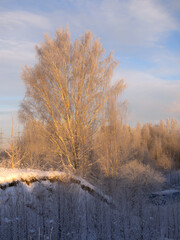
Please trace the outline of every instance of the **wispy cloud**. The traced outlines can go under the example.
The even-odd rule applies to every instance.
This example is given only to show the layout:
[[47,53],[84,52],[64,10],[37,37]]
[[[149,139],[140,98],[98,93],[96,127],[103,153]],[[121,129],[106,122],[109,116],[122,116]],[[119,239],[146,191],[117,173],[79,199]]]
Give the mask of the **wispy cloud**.
[[[35,51],[34,49],[35,43],[26,41],[20,41],[8,40],[0,39],[0,93],[0,97],[5,96],[9,97],[11,99],[12,95],[14,97],[21,95],[23,96],[24,92],[24,86],[20,78],[21,74],[22,68],[25,64],[33,64],[35,61]],[[2,101],[0,101],[0,111],[1,109]]]
[[115,36],[121,41],[124,40],[123,44],[124,43],[134,45],[144,45],[151,44],[158,41],[164,34],[170,31],[177,29],[177,24],[174,18],[168,13],[167,9],[164,9],[157,1],[149,0],[144,1],[142,0],[117,1],[110,1],[108,0],[103,2],[102,7],[103,10],[102,13],[103,14],[102,19],[106,21],[107,25],[105,26],[109,26],[109,30],[114,31]]
[[9,11],[7,12],[1,12],[0,18],[1,26],[0,24],[0,29],[5,28],[3,29],[11,30],[15,27],[20,27],[27,28],[27,24],[28,25],[39,28],[44,29],[50,28],[51,25],[50,20],[43,16],[25,11]]
[[22,41],[11,41],[3,39],[0,39],[0,63],[2,64],[6,62],[7,62],[10,64],[16,64],[16,65],[23,62],[33,62],[33,61],[35,57],[35,52],[34,50],[35,44],[34,42]]
[[[125,1],[113,0],[115,1],[107,0],[100,1],[87,1],[82,3],[78,5],[78,10],[73,12],[70,11],[64,12],[60,10],[54,13],[53,14],[52,18],[60,21],[55,21],[64,25],[68,22],[73,31],[77,32],[80,31],[84,31],[88,28],[94,32],[99,36],[105,41],[110,41],[117,46],[121,47],[125,45],[138,46],[147,46],[152,45],[156,43],[166,35],[170,32],[178,29],[178,25],[176,20],[173,16],[169,14],[168,9],[164,7],[159,1],[149,0],[129,0]],[[76,8],[76,0],[74,3],[74,8]]]
[[[151,60],[155,65],[153,69],[149,70],[150,73],[153,74],[161,76],[167,78],[171,78],[172,81],[176,76],[179,76],[180,76],[180,62],[180,57],[178,52],[173,52],[167,49],[163,49],[163,51],[159,51],[155,53],[152,53],[151,57],[150,55]],[[180,77],[179,77],[179,81],[180,79]]]
[[131,124],[135,124],[139,120],[144,123],[147,122],[157,122],[161,119],[165,119],[167,117],[177,117],[176,111],[177,109],[177,104],[179,97],[180,81],[174,81],[164,80],[160,78],[155,77],[152,75],[147,73],[135,71],[129,71],[131,70],[125,71],[121,70],[116,72],[115,76],[116,80],[118,77],[126,80],[127,84],[127,88],[124,94],[123,99],[127,99],[129,103],[129,119],[128,119]]

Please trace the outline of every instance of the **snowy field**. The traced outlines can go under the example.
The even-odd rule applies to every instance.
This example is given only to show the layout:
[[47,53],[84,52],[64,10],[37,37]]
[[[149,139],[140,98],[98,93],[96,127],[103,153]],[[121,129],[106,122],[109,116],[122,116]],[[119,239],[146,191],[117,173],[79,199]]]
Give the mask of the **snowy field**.
[[78,177],[72,176],[65,173],[52,171],[46,172],[34,170],[22,170],[0,169],[0,239],[4,240],[13,239],[18,239],[22,240],[29,239],[83,239],[100,239],[104,240],[109,239],[125,239],[129,240],[150,239],[180,239],[180,201],[169,201],[163,205],[159,205],[153,204],[143,192],[137,190],[135,195],[133,196],[129,189],[119,190],[116,194],[114,203],[111,198],[101,192],[86,181]]

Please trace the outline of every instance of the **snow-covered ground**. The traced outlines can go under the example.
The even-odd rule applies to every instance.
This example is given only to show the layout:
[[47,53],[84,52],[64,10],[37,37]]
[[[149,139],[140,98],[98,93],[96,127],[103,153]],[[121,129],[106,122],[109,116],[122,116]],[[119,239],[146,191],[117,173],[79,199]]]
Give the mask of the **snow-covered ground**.
[[[113,213],[114,206],[111,199],[85,180],[79,177],[62,172],[54,171],[43,171],[28,169],[10,169],[0,168],[0,239],[52,239],[86,239],[86,234],[92,239],[100,239],[100,234],[103,235],[99,230],[100,226],[99,217],[102,215],[97,212],[104,210],[104,220],[108,221],[110,209]],[[96,225],[95,229],[92,220],[93,215],[97,217],[94,221]],[[107,238],[104,236],[104,239],[109,239],[109,232]],[[89,229],[87,234],[87,228]]]
[[22,183],[31,184],[34,182],[50,181],[51,182],[57,181],[64,182],[71,182],[79,185],[83,190],[88,192],[92,195],[98,198],[102,201],[114,207],[115,207],[115,204],[110,197],[104,194],[91,184],[89,183],[85,180],[80,177],[70,174],[64,172],[54,171],[43,171],[31,169],[14,169],[0,168],[0,187],[1,189],[5,189],[8,187],[16,186],[17,184],[21,182]]
[[[141,191],[131,194],[129,189],[119,188],[119,190],[117,185],[116,204],[115,208],[112,199],[104,194],[96,187],[79,177],[62,172],[54,171],[43,171],[27,169],[8,169],[0,168],[0,240],[33,239],[56,239],[67,239],[71,240],[88,239],[92,240],[101,239],[105,240],[112,239],[118,240],[125,239],[131,240],[138,239],[144,239],[148,240],[155,239],[180,239],[180,202],[169,202],[165,205],[155,205],[150,202]],[[167,194],[172,192],[171,190],[163,192]]]

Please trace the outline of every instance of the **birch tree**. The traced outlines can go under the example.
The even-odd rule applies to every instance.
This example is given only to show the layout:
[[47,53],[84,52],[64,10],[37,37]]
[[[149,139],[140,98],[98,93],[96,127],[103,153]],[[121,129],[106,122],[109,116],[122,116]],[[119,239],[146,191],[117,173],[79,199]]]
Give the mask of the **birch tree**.
[[106,176],[116,176],[118,175],[118,171],[121,160],[120,153],[120,145],[121,141],[120,136],[122,132],[121,130],[123,124],[121,120],[122,116],[122,108],[125,108],[125,102],[121,103],[121,107],[117,100],[118,98],[123,92],[126,86],[123,81],[122,79],[120,82],[119,80],[119,88],[116,84],[116,86],[115,90],[112,86],[112,93],[107,102],[106,114],[105,115],[104,123],[99,132],[95,143],[96,147],[95,147],[98,160]]
[[[59,29],[55,34],[54,40],[45,34],[45,42],[36,47],[37,59],[37,63],[32,67],[25,66],[23,70],[22,77],[26,87],[26,94],[21,106],[21,116],[25,119],[36,119],[41,121],[51,140],[56,146],[58,150],[62,165],[70,170],[84,172],[90,165],[90,155],[92,148],[92,142],[96,132],[101,125],[107,100],[112,93],[110,83],[114,70],[118,63],[114,58],[112,53],[105,57],[105,52],[99,40],[94,38],[91,32],[87,32],[81,37],[72,42],[68,29],[63,30]],[[113,88],[113,93],[116,86],[119,88],[119,81]]]

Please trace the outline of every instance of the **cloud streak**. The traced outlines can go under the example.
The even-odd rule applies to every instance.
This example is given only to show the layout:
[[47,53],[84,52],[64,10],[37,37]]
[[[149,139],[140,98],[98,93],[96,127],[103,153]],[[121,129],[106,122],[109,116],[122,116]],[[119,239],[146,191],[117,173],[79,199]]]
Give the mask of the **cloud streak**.
[[[112,1],[108,0],[104,0],[102,1],[81,1],[83,2],[77,6],[79,6],[78,11],[70,12],[64,12],[60,10],[54,13],[52,17],[59,20],[58,22],[64,25],[68,22],[73,31],[84,31],[88,28],[94,32],[103,39],[107,39],[104,41],[110,41],[117,46],[141,46],[139,47],[148,46],[152,46],[167,35],[169,32],[174,31],[178,29],[178,24],[176,20],[172,15],[168,13],[168,9],[164,8],[160,2],[152,0],[132,0],[122,1],[116,0]],[[88,13],[82,9],[87,9],[88,7]],[[76,2],[75,0],[74,7],[75,7]]]
[[9,11],[5,12],[2,12],[0,16],[0,23],[1,21],[0,30],[4,29],[11,30],[12,30],[16,27],[23,28],[27,28],[27,24],[29,27],[29,25],[34,27],[36,28],[47,29],[51,27],[51,23],[50,22],[46,17],[32,13],[25,11]]
[[180,117],[179,108],[177,106],[179,101],[179,97],[180,81],[175,81],[165,80],[156,77],[147,73],[135,71],[130,71],[120,70],[122,71],[117,71],[115,75],[115,79],[122,78],[126,80],[127,84],[127,88],[123,97],[123,99],[127,99],[129,103],[129,119],[128,119],[131,124],[135,124],[138,120],[144,123],[147,122],[152,122],[156,123],[161,119],[165,119],[168,117]]
[[17,64],[22,63],[24,64],[25,60],[27,62],[33,62],[35,58],[35,52],[34,50],[35,44],[34,42],[22,41],[10,41],[2,39],[0,39],[0,63],[2,64],[6,62],[7,63]]

